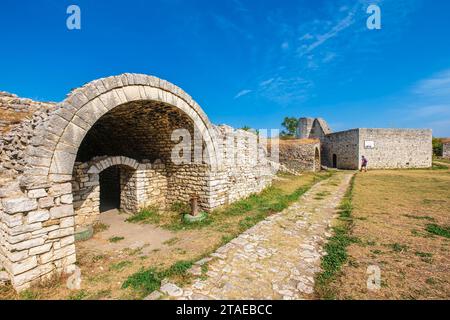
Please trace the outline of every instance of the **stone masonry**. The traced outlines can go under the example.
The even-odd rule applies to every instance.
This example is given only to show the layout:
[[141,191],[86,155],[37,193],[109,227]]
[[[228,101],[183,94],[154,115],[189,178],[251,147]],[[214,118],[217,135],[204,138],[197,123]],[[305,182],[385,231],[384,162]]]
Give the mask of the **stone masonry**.
[[[180,88],[164,80],[142,74],[125,74],[118,76],[96,80],[72,91],[64,101],[58,104],[46,104],[17,123],[12,123],[0,137],[0,268],[5,269],[14,287],[20,291],[57,273],[72,273],[77,259],[74,241],[75,227],[96,222],[99,210],[99,176],[105,171],[115,167],[120,169],[121,204],[125,210],[133,211],[156,202],[164,205],[179,201],[187,202],[194,195],[199,196],[202,210],[209,210],[259,191],[269,185],[278,167],[269,157],[265,147],[255,144],[258,138],[255,134],[222,126],[214,126],[197,103]],[[191,147],[179,150],[175,148],[182,141],[192,141]],[[183,156],[187,161],[179,163],[172,162],[174,156]],[[174,135],[174,130],[181,130],[185,135]]]
[[368,160],[368,168],[377,169],[416,168],[429,168],[432,164],[432,131],[427,129],[376,129],[358,128],[340,132],[332,133],[327,123],[322,119],[301,118],[299,124],[298,133],[299,137],[303,138],[320,139],[321,143],[321,159],[324,166],[342,169],[359,169],[361,164],[361,157],[364,155]]
[[450,139],[447,139],[443,141],[443,158],[450,159]]

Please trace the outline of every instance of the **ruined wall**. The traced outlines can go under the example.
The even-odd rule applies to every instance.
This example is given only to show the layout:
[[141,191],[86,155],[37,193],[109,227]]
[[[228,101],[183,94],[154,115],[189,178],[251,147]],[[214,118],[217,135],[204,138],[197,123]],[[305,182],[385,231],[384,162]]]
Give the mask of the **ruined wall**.
[[337,163],[337,168],[342,169],[359,169],[359,129],[354,129],[352,130],[333,133],[325,136],[322,141],[322,153],[321,151],[322,164],[331,168],[333,167],[333,155],[336,155]]
[[443,158],[450,159],[450,141],[446,142],[444,142],[443,145]]
[[[279,140],[279,159],[280,163],[286,167],[294,172],[311,171],[319,171],[321,163],[320,160],[320,140],[304,139],[296,139],[294,140]],[[316,150],[317,152],[318,159],[316,156]]]
[[208,196],[211,208],[230,203],[254,193],[259,192],[271,184],[273,177],[279,168],[273,162],[269,160],[266,146],[258,145],[258,137],[254,133],[242,130],[236,130],[228,126],[223,125],[217,127],[217,140],[221,155],[221,166],[216,172],[210,172],[208,182]]
[[139,163],[133,159],[122,157],[97,157],[90,161],[85,163],[76,163],[72,182],[74,199],[75,221],[77,228],[94,224],[99,219],[100,211],[100,198],[101,188],[99,176],[105,169],[118,166],[120,175],[120,209],[132,213],[137,213],[140,209],[154,205],[164,209],[166,205],[168,190],[168,184],[167,173],[164,165],[160,163]]
[[[136,192],[142,184],[144,191],[136,193],[139,202],[151,191],[151,195],[164,197],[164,187],[153,188],[152,177],[157,176],[160,184],[165,185],[161,176],[167,177],[167,191],[176,185],[186,186],[178,197],[185,197],[192,191],[189,186],[197,184],[206,197],[202,200],[208,210],[261,190],[270,183],[274,173],[272,162],[254,162],[256,157],[250,155],[251,143],[244,147],[253,136],[239,130],[224,134],[222,129],[214,127],[198,104],[181,89],[164,80],[149,76],[136,74],[125,74],[118,76],[95,80],[74,91],[61,103],[38,111],[13,127],[0,137],[0,260],[16,290],[22,290],[34,283],[59,273],[72,273],[75,269],[76,256],[74,243],[75,217],[73,197],[80,189],[72,191],[74,165],[76,161],[84,163],[96,156],[130,156],[139,161],[127,165],[140,170],[132,165],[146,165],[145,160],[160,160],[165,169],[152,167],[156,172],[136,176]],[[161,131],[159,124],[167,124],[167,128],[182,123],[181,127],[198,128],[204,139],[203,146],[207,169],[191,167],[186,171],[170,168],[170,177],[165,161],[169,155],[168,150],[175,144],[165,130]],[[233,137],[236,146],[241,146],[240,139],[244,137],[244,146],[226,153],[233,153],[240,160],[232,164],[224,164],[218,161],[218,146],[228,137]],[[99,185],[89,174],[100,174],[100,167],[89,173],[82,187]],[[150,119],[156,126],[143,126]],[[98,201],[95,195],[90,200],[95,205]]]
[[312,118],[300,118],[299,121],[299,125],[297,129],[297,136],[295,136],[299,139],[309,139],[310,137],[311,130],[314,122],[314,119]]
[[432,130],[408,129],[359,129],[359,156],[364,155],[368,160],[368,164],[369,168],[389,169],[392,168],[427,168],[432,166]]

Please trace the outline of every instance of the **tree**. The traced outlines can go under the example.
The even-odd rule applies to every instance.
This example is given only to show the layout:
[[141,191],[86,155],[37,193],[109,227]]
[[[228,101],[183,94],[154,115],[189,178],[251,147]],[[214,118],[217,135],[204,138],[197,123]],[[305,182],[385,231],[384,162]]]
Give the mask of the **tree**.
[[282,126],[287,130],[283,130],[280,135],[281,138],[294,138],[296,134],[297,129],[299,124],[299,119],[294,117],[285,117],[284,122],[283,120]]
[[432,142],[433,148],[433,155],[440,157],[442,156],[443,152],[443,144],[442,139],[438,138],[433,138]]

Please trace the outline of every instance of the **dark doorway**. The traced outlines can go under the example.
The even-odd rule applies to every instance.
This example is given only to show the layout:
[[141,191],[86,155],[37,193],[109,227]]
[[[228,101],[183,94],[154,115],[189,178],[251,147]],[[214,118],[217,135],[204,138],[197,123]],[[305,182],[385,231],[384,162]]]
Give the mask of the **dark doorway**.
[[120,195],[121,191],[120,182],[120,169],[117,165],[104,170],[100,174],[100,212],[103,212],[114,209],[120,209]]
[[337,168],[337,155],[335,154],[333,154],[333,165],[332,166],[333,168]]

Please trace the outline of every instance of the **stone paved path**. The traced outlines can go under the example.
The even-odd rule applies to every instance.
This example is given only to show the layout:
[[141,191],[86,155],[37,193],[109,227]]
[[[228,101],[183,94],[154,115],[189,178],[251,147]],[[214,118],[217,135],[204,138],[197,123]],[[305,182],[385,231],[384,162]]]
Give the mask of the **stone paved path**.
[[[298,202],[281,212],[272,216],[256,225],[229,243],[220,248],[208,258],[198,262],[190,271],[199,277],[190,285],[181,289],[172,284],[163,283],[161,290],[172,299],[305,299],[312,298],[314,283],[314,274],[320,270],[320,259],[323,254],[322,247],[326,238],[330,236],[330,225],[339,204],[349,184],[352,174],[348,172],[338,172],[332,177],[317,184],[301,197]],[[201,278],[201,266],[207,262],[208,273]]]

